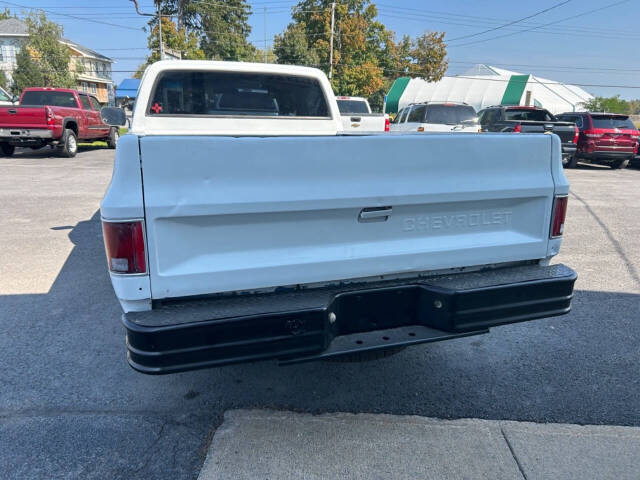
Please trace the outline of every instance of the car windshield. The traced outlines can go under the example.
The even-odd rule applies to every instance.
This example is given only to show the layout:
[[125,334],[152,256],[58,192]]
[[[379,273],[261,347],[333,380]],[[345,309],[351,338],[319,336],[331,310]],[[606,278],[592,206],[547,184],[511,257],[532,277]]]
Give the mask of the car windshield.
[[477,123],[477,113],[473,107],[466,105],[446,105],[428,105],[425,123],[456,125],[464,123]]
[[360,114],[365,114],[369,113],[369,109],[367,107],[367,102],[363,100],[344,100],[338,99],[337,101],[339,110],[341,114],[353,114],[351,113]]
[[249,116],[272,117],[276,116],[299,117],[329,117],[328,106],[320,84],[316,79],[312,78],[273,74],[206,71],[171,71],[163,74],[157,80],[152,98],[147,108],[147,115]]
[[20,104],[22,105],[39,106],[50,105],[48,106],[71,107],[77,107],[76,101],[72,92],[45,91],[26,91],[23,95]]
[[621,129],[630,129],[634,130],[637,128],[635,126],[628,116],[615,116],[593,115],[592,117],[594,128],[607,129],[612,129],[616,128]]
[[553,117],[550,113],[545,110],[535,109],[509,109],[505,111],[505,120],[533,121],[554,121]]

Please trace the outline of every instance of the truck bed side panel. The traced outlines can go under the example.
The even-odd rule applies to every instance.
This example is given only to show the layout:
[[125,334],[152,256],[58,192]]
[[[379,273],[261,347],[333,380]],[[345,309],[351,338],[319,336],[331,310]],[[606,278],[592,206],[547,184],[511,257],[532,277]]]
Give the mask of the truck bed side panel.
[[[283,286],[543,258],[547,257],[549,225],[554,188],[551,161],[559,162],[559,143],[549,135],[501,135],[431,134],[399,136],[235,138],[228,137],[158,136],[140,138],[152,298],[164,298]],[[373,220],[360,218],[363,211],[379,210]]]

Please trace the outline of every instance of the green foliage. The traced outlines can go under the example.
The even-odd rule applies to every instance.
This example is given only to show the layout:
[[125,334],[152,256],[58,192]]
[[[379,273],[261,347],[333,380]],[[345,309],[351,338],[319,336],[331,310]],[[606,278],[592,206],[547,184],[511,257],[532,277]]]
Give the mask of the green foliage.
[[[187,32],[185,28],[178,30],[176,24],[167,17],[162,17],[162,35],[164,46],[180,53],[182,59],[205,59],[205,54],[199,46],[198,37],[194,32]],[[140,65],[134,75],[135,78],[141,78],[147,66],[155,62],[160,60],[158,26],[156,21],[154,21],[148,39],[148,46],[151,52],[144,64]]]
[[214,1],[164,0],[162,10],[166,13],[178,16],[178,24],[184,26],[188,32],[194,32],[200,40],[200,48],[205,52],[205,58],[219,60],[249,61],[256,58],[257,48],[247,41],[251,29],[248,20],[252,10],[246,0],[218,0]]
[[67,46],[60,42],[63,32],[62,26],[48,20],[43,12],[30,14],[26,19],[29,35],[29,39],[22,47],[16,57],[17,65],[13,75],[14,84],[11,89],[16,93],[21,92],[24,88],[34,86],[44,86],[68,88],[74,87],[76,82],[75,75],[69,69],[71,53]]
[[6,9],[2,12],[0,12],[0,20],[4,20],[6,19],[13,18],[14,16],[8,8],[4,8]]
[[[345,0],[335,5],[335,18],[332,86],[337,93],[369,97],[373,109],[381,109],[384,95],[394,79],[401,75],[419,76],[432,81],[441,79],[447,69],[446,48],[443,32],[427,32],[413,40],[406,36],[396,43],[394,33],[377,20],[377,8],[368,0]],[[274,48],[278,63],[312,65],[329,72],[329,48],[331,28],[331,0],[301,0],[293,9],[293,21],[282,34],[275,37]]]
[[8,90],[8,80],[4,71],[2,70],[0,70],[0,87],[1,87],[6,90]]
[[281,35],[276,35],[274,41],[274,47],[273,51],[277,59],[278,63],[286,64],[309,65],[316,65],[320,62],[317,52],[311,48],[307,40],[306,28],[304,24],[290,24],[287,28]]
[[620,98],[620,94],[612,97],[596,97],[587,102],[585,102],[581,105],[588,111],[627,114],[632,113],[629,102]]

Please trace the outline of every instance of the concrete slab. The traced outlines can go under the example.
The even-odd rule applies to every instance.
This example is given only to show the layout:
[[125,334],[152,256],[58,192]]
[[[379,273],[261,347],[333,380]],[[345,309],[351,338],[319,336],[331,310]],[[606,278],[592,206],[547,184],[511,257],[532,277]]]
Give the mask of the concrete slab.
[[318,416],[276,411],[237,410],[225,413],[225,420],[215,435],[207,458],[198,480],[243,479],[351,479],[356,478],[379,479],[441,479],[445,478],[502,479],[520,478],[519,470],[498,426],[494,423],[475,420],[444,421],[412,416],[357,414],[327,414]]
[[502,422],[502,429],[527,479],[571,480],[576,479],[596,479],[637,480],[640,476],[640,428],[634,427],[562,425],[510,422]]
[[253,479],[351,479],[356,478],[379,479],[576,479],[638,479],[640,468],[640,427],[593,426],[478,420],[443,420],[412,416],[405,416],[341,413],[317,415],[261,410],[234,410],[226,413],[224,421],[216,433],[198,480]]

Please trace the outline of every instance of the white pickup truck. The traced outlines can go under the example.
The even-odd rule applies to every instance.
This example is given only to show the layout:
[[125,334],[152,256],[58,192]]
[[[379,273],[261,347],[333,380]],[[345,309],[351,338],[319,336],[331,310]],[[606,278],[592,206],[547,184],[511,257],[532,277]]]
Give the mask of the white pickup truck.
[[[310,68],[277,65],[199,61],[165,61],[148,66],[141,83],[129,133],[118,139],[113,176],[100,208],[110,278],[124,312],[129,364],[143,373],[160,374],[266,359],[289,363],[343,356],[362,358],[386,354],[406,346],[485,333],[494,326],[568,313],[576,274],[567,266],[549,263],[560,248],[569,186],[562,169],[560,142],[556,135],[458,134],[342,135],[339,109],[329,83],[322,71]],[[104,108],[102,120],[114,126],[125,122],[122,110]]]
[[370,106],[366,98],[361,97],[343,96],[337,96],[336,99],[341,117],[343,131],[358,133],[385,132],[390,131],[390,120],[388,115],[384,114],[372,113]]

